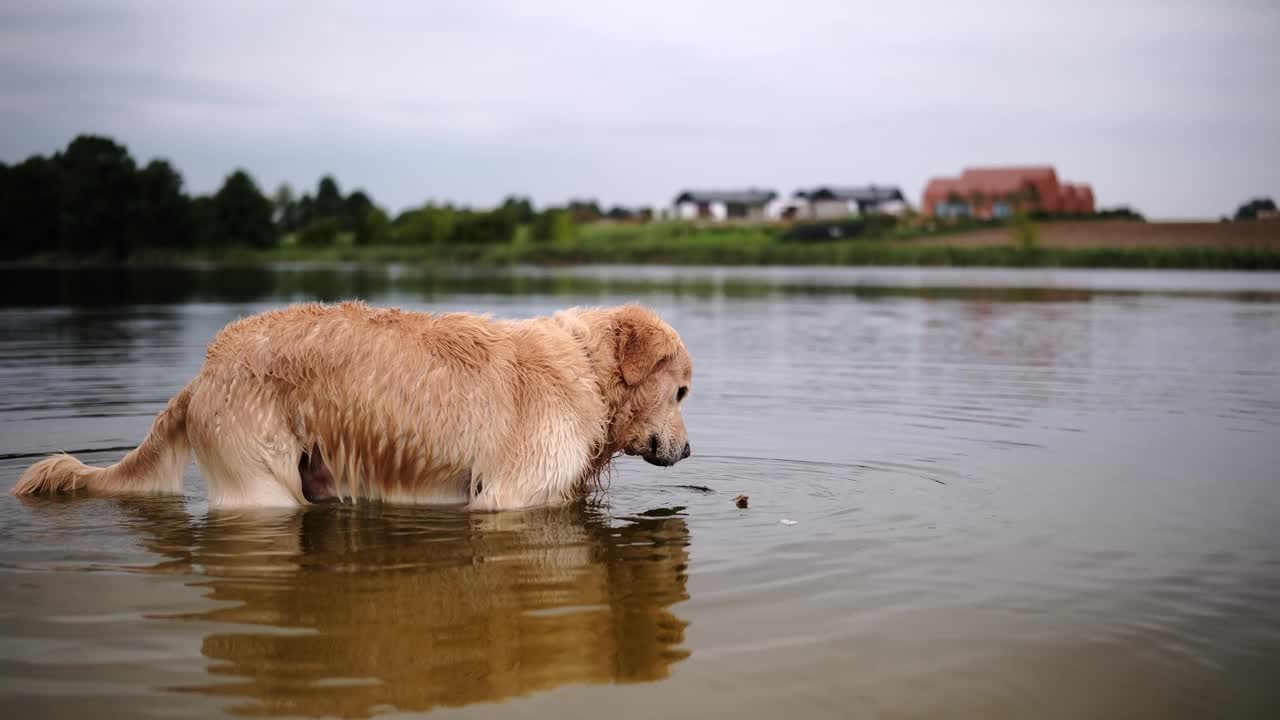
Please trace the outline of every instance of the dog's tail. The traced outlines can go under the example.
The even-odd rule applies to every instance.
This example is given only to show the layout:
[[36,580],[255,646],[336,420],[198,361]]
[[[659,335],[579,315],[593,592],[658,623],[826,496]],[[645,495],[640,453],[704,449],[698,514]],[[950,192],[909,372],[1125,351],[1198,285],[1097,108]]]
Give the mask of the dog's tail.
[[181,492],[183,472],[190,456],[186,427],[186,418],[190,395],[189,387],[179,392],[156,418],[146,438],[119,462],[106,468],[88,466],[69,454],[63,453],[49,457],[34,464],[23,473],[12,491],[12,495],[36,495],[86,491],[93,494],[176,493]]

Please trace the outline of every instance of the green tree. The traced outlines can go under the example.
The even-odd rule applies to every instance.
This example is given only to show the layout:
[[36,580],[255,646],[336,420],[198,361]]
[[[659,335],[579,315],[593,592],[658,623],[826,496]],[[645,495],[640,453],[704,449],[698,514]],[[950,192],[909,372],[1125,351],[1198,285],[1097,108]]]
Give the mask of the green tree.
[[451,242],[454,237],[458,223],[459,213],[452,205],[438,206],[429,205],[423,210],[423,215],[429,234],[428,242],[435,244],[441,244]]
[[12,221],[9,216],[11,187],[10,176],[10,169],[7,164],[0,162],[0,260],[12,259],[26,254],[30,250],[18,247],[15,241],[13,229],[11,227]]
[[518,227],[514,214],[499,208],[492,211],[463,211],[457,215],[453,232],[449,239],[451,243],[463,245],[492,244],[509,243],[513,241]]
[[277,188],[272,196],[273,214],[273,221],[276,225],[279,233],[295,232],[298,228],[298,217],[299,212],[298,203],[293,190],[289,183],[283,181]]
[[576,239],[576,227],[573,221],[572,215],[568,210],[561,208],[548,208],[536,216],[530,226],[529,239],[535,243],[550,244],[563,248],[573,247]]
[[208,195],[201,195],[192,199],[190,205],[190,214],[192,229],[192,242],[197,247],[216,247],[223,244],[218,236],[218,225],[216,205],[213,198]]
[[60,236],[64,250],[82,254],[106,252],[118,258],[125,258],[131,250],[130,241],[138,193],[136,165],[125,147],[106,137],[82,135],[72,140],[66,149],[55,157],[55,162],[61,167],[63,180],[60,186]]
[[50,159],[34,155],[23,162],[5,169],[0,175],[0,247],[0,259],[10,260],[23,258],[41,252],[55,252],[59,247],[60,219],[60,202],[62,175],[61,169]]
[[298,245],[306,247],[327,247],[332,245],[336,242],[340,229],[338,219],[331,217],[319,217],[302,229],[298,236]]
[[1266,197],[1258,197],[1238,207],[1234,217],[1235,221],[1247,221],[1256,220],[1260,213],[1276,212],[1277,206],[1273,199]]
[[616,205],[609,209],[605,216],[610,220],[619,221],[628,221],[636,218],[637,214],[627,208],[620,205]]
[[275,245],[277,238],[272,221],[272,202],[264,196],[251,176],[244,170],[238,169],[229,175],[213,199],[217,243],[227,245],[246,245],[258,248],[265,248]]
[[366,214],[356,234],[356,243],[371,245],[383,245],[392,242],[392,229],[389,217],[381,208],[374,206]]
[[568,210],[572,215],[575,222],[580,224],[598,221],[603,215],[602,211],[598,203],[595,199],[589,199],[585,200],[573,199],[568,203]]
[[396,218],[394,225],[400,243],[414,245],[438,245],[450,242],[453,237],[459,214],[450,206],[435,206],[428,204],[419,209],[406,211]]
[[323,218],[336,218],[342,223],[345,219],[345,208],[342,194],[336,181],[331,176],[326,175],[319,181],[313,207],[312,219]]
[[411,209],[401,213],[391,222],[395,241],[399,244],[410,245],[424,245],[430,243],[430,234],[424,213],[424,209]]
[[296,230],[307,225],[316,217],[315,212],[315,205],[314,198],[309,194],[304,194],[298,201],[296,207],[296,214],[293,219],[293,227]]
[[348,195],[344,202],[344,209],[342,215],[346,222],[342,229],[354,233],[354,244],[363,245],[370,244],[369,230],[365,225],[371,210],[375,207],[373,202],[365,192],[358,190]]
[[528,224],[533,220],[536,214],[531,198],[511,195],[505,198],[501,207],[506,210],[514,214],[517,222],[521,224]]
[[183,181],[181,176],[166,160],[154,159],[137,176],[137,211],[134,218],[134,237],[138,246],[155,248],[187,246],[191,244],[191,214],[190,201],[182,191]]

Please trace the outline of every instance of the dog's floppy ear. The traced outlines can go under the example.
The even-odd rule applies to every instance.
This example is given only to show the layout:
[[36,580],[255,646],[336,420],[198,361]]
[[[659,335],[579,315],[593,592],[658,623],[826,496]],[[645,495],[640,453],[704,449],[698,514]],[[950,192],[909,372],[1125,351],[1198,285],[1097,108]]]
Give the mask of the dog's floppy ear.
[[656,369],[658,365],[676,353],[678,346],[671,333],[656,323],[649,312],[639,308],[629,306],[618,310],[613,329],[616,341],[616,356],[623,379],[628,386],[638,385]]

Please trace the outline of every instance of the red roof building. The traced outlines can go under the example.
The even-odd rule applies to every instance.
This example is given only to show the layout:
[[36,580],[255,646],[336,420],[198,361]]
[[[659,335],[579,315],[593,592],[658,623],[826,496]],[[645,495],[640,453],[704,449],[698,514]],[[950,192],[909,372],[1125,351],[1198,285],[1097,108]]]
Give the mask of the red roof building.
[[1094,197],[1090,185],[1060,182],[1053,166],[1028,166],[1024,167],[992,167],[968,168],[958,177],[933,178],[927,183],[922,202],[923,213],[930,217],[951,217],[964,216],[980,218],[1007,217],[1019,209],[1031,211],[1037,210],[1057,214],[1085,214],[1094,212]]

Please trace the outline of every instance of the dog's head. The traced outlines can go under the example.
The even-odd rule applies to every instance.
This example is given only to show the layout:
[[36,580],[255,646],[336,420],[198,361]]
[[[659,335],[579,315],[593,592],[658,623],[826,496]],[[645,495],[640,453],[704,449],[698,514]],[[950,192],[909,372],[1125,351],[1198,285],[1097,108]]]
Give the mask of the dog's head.
[[629,305],[609,310],[607,323],[616,363],[613,380],[615,412],[611,442],[627,454],[642,456],[647,462],[662,466],[672,465],[690,455],[689,439],[682,414],[682,405],[692,386],[692,361],[677,332],[653,312],[639,306]]

